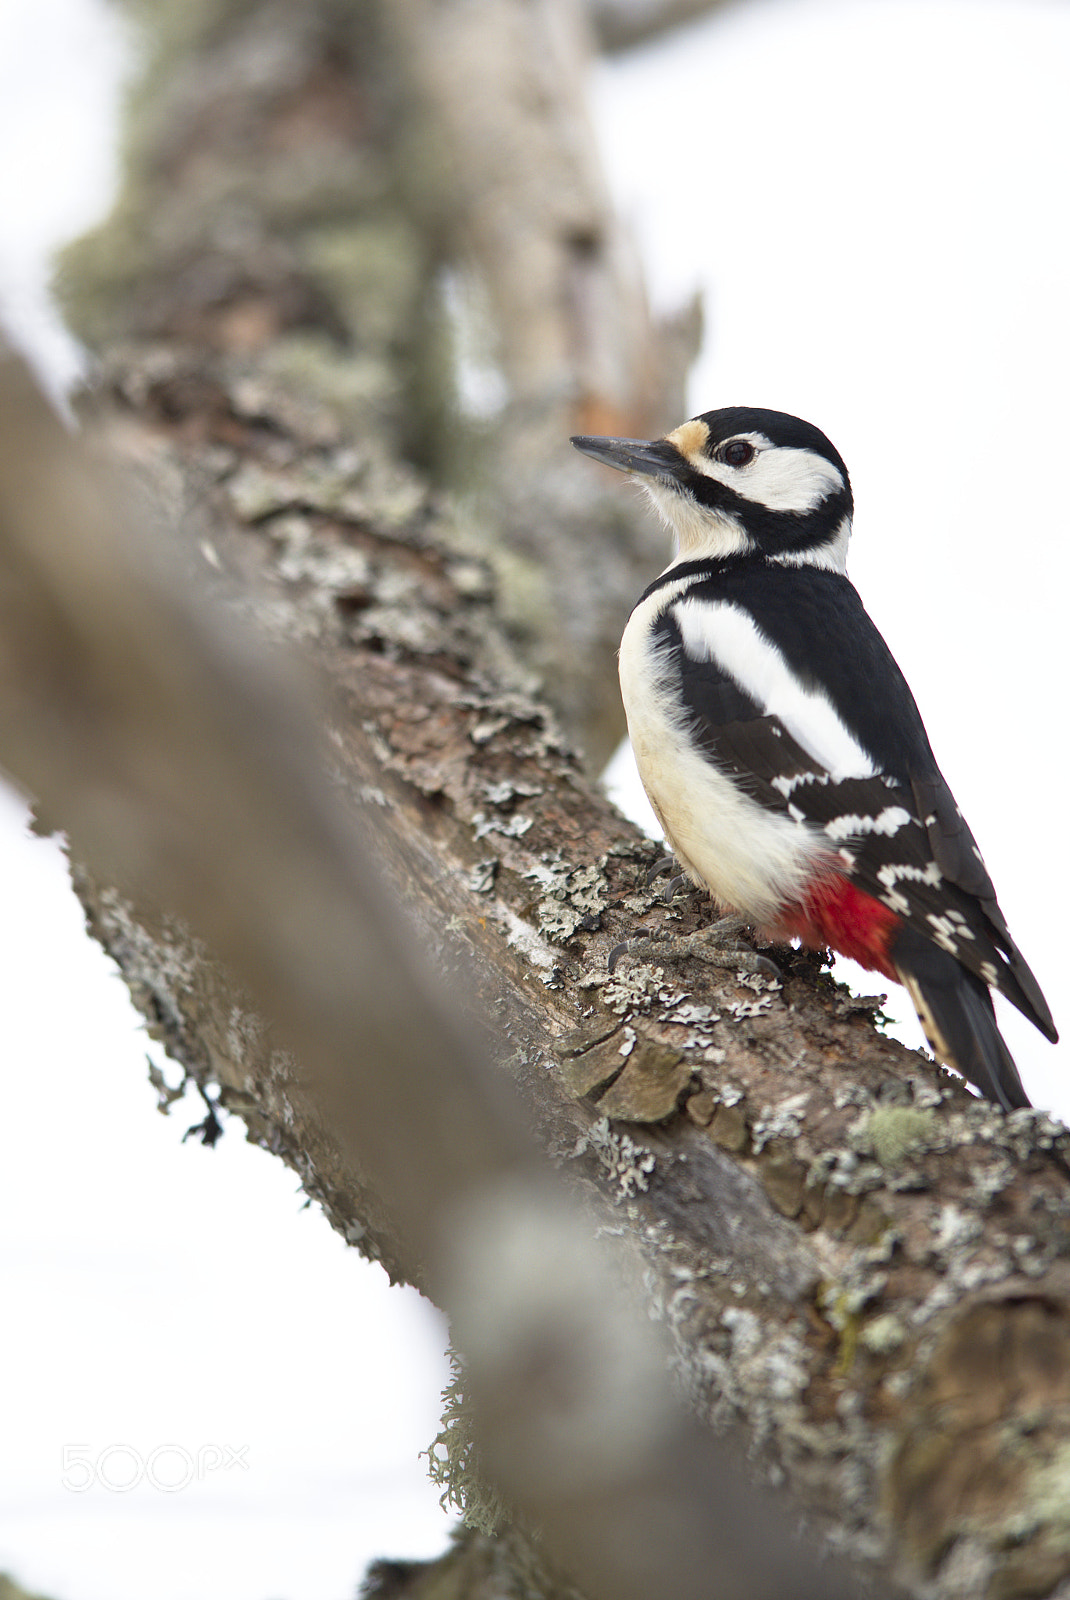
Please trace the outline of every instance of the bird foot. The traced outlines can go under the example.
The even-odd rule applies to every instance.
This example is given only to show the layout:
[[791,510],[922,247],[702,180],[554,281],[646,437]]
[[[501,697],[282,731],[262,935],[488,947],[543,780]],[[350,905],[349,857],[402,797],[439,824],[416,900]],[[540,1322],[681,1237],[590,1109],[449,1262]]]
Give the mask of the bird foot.
[[688,936],[688,953],[710,965],[762,976],[778,983],[783,982],[783,976],[778,966],[766,956],[760,954],[740,938],[751,927],[746,919],[738,916],[727,916],[705,929]]
[[662,959],[679,960],[693,957],[709,964],[733,971],[759,975],[778,982],[782,981],[782,975],[776,964],[740,941],[740,936],[749,926],[745,919],[735,916],[727,916],[706,929],[682,936],[671,930],[658,930],[638,935],[619,944],[610,951],[607,964],[611,975],[624,955],[656,955]]

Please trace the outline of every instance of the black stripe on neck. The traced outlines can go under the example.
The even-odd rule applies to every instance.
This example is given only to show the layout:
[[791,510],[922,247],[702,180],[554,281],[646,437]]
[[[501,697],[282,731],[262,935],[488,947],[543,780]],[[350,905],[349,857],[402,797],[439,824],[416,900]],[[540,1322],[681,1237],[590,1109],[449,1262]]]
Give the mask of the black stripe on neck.
[[741,556],[715,557],[677,562],[662,573],[645,589],[636,602],[636,608],[659,590],[681,579],[704,581],[713,579],[750,568],[761,562],[761,558],[750,554]]

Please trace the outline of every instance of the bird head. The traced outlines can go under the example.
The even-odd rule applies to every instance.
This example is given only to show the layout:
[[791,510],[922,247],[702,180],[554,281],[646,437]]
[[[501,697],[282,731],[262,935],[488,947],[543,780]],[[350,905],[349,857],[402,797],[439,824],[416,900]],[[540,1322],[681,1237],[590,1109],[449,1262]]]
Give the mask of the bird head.
[[811,564],[844,572],[853,506],[847,466],[821,430],[793,416],[762,408],[732,407],[702,413],[655,441],[577,436],[570,441],[577,449],[599,461],[635,476],[674,536],[681,557],[695,559],[753,555],[789,564]]

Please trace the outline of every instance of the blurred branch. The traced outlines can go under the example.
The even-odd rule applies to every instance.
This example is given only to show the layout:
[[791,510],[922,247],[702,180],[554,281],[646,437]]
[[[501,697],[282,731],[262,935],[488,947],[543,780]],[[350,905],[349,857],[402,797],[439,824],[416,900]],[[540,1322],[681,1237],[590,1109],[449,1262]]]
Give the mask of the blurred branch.
[[621,51],[639,46],[676,28],[684,26],[732,4],[739,5],[743,0],[586,0],[590,21],[600,47],[607,52]]
[[[371,423],[394,429],[398,451],[467,498],[467,540],[496,569],[502,616],[571,734],[599,771],[625,731],[612,663],[631,604],[662,555],[660,534],[631,502],[612,504],[559,442],[573,432],[654,433],[684,414],[684,381],[701,332],[696,305],[660,321],[651,315],[635,244],[611,202],[585,100],[590,42],[579,0],[483,0],[477,5],[437,5],[425,0],[310,0],[303,6],[209,0],[188,9],[139,0],[148,68],[129,101],[127,168],[121,201],[106,226],[68,253],[61,279],[77,329],[98,351],[116,337],[175,338],[307,373],[314,365],[329,382],[335,407],[355,438]],[[475,419],[458,403],[458,308],[466,304],[495,376],[494,401]]]
[[592,45],[581,0],[482,0],[478,5],[442,5],[433,0],[388,0],[382,12],[397,89],[392,148],[403,195],[436,259],[473,287],[501,390],[479,427],[482,440],[468,484],[457,466],[465,460],[457,416],[447,416],[438,455],[451,482],[475,491],[494,543],[508,546],[508,559],[499,563],[502,613],[544,681],[544,691],[599,771],[624,733],[612,665],[625,619],[661,552],[649,522],[627,505],[610,510],[593,479],[561,455],[561,441],[576,431],[648,436],[668,428],[685,410],[684,387],[701,332],[697,304],[659,321],[650,312],[635,240],[611,201],[587,101]]
[[[2,743],[4,765],[70,835],[73,853],[133,897],[182,914],[278,1020],[301,1059],[316,1069],[304,1085],[330,1114],[325,1121],[344,1149],[361,1152],[357,1168],[388,1195],[414,1272],[430,1247],[428,1220],[439,1207],[517,1167],[527,1146],[470,1038],[437,993],[325,777],[326,757],[317,736],[324,712],[293,672],[265,653],[192,588],[165,547],[134,540],[120,495],[82,444],[61,429],[18,361],[9,357],[0,370],[0,519],[3,565]],[[407,1106],[403,1143],[379,1093],[384,1077]],[[456,1083],[435,1071],[444,1055],[455,1064]]]
[[182,911],[276,1020],[303,1062],[296,1087],[317,1109],[348,1162],[382,1188],[410,1262],[421,1262],[466,1351],[487,1459],[506,1492],[543,1533],[548,1552],[596,1597],[645,1600],[658,1588],[679,1596],[828,1599],[856,1592],[826,1568],[818,1573],[714,1445],[670,1407],[662,1353],[637,1310],[626,1305],[584,1222],[556,1199],[499,1081],[421,961],[325,779],[315,704],[281,668],[133,536],[122,505],[78,442],[65,434],[17,361],[0,364],[0,750],[5,766],[69,829],[74,849],[133,894]]

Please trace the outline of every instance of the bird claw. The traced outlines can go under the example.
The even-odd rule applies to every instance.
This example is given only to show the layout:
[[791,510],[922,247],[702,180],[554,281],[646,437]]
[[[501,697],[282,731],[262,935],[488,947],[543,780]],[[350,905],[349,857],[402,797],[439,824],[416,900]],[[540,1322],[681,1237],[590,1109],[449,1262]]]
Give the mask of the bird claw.
[[655,862],[646,875],[645,883],[648,888],[652,886],[656,879],[672,869],[675,864],[675,859],[671,854],[660,858]]
[[610,975],[614,974],[618,962],[623,955],[630,953],[635,941],[631,940],[626,940],[616,945],[609,953],[607,960],[607,968]]
[[[675,868],[676,862],[674,856],[665,856],[656,861],[646,875],[645,884],[648,889],[652,888],[658,878]],[[659,897],[666,903],[670,903],[680,888],[688,882],[687,873],[674,873],[667,884],[661,889]]]
[[609,953],[607,960],[608,973],[612,976],[621,957],[627,954],[635,954],[660,941],[664,942],[666,936],[653,933],[644,933],[630,938],[616,945]]

